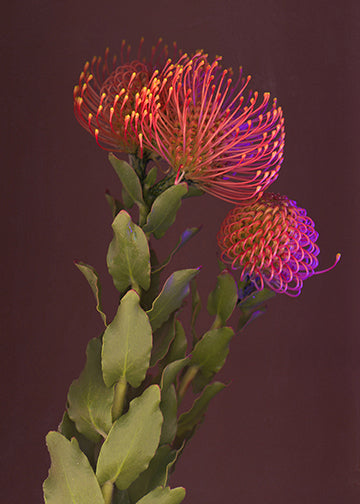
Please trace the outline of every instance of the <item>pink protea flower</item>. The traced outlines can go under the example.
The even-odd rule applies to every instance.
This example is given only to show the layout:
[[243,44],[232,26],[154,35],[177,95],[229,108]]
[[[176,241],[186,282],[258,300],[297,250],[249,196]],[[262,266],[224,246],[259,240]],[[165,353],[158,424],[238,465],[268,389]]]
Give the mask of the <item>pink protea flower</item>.
[[[278,293],[285,293],[291,296],[299,296],[305,279],[311,276],[328,270],[314,272],[318,265],[317,257],[320,251],[316,243],[318,236],[313,221],[308,217],[305,209],[296,206],[296,202],[282,195],[265,192],[259,200],[251,202],[246,206],[235,207],[226,217],[217,236],[218,243],[222,251],[222,257],[226,262],[230,262],[233,269],[242,269],[240,280],[244,280],[247,275],[252,279],[259,291],[266,286]],[[338,253],[333,268],[340,258]]]
[[[99,146],[107,150],[126,152],[143,155],[142,134],[139,125],[144,108],[149,98],[160,90],[162,81],[158,76],[167,68],[167,75],[172,75],[168,68],[170,64],[168,48],[162,44],[162,39],[159,39],[157,46],[153,47],[151,57],[147,60],[141,57],[143,38],[140,43],[136,60],[131,59],[131,49],[123,40],[119,59],[117,56],[109,57],[109,49],[106,50],[104,60],[100,57],[94,57],[91,63],[87,62],[74,89],[74,107],[75,115],[81,125],[93,135],[94,135]],[[179,52],[174,43],[174,56],[178,58]]]
[[219,57],[211,65],[203,52],[198,52],[191,59],[185,55],[176,65],[177,71],[173,76],[171,82],[160,94],[153,94],[146,107],[149,113],[143,115],[144,142],[167,161],[176,175],[176,184],[183,177],[196,183],[201,189],[222,199],[233,202],[241,202],[251,199],[255,196],[260,197],[263,192],[277,177],[283,158],[283,151],[285,134],[283,114],[275,99],[270,105],[270,95],[266,92],[260,100],[257,92],[244,94],[251,76],[243,79],[241,72],[238,81],[233,85],[231,77],[232,71],[219,67]]

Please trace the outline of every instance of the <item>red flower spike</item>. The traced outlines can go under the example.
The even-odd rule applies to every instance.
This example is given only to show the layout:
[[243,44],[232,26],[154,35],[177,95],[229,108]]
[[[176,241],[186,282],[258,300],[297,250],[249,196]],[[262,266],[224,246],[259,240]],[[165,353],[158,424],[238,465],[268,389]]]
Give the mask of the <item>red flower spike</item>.
[[[233,86],[230,70],[222,70],[219,64],[219,57],[210,65],[205,54],[199,52],[190,59],[185,54],[172,68],[172,76],[164,74],[168,81],[160,96],[153,95],[146,106],[149,113],[142,116],[142,124],[145,143],[167,161],[175,173],[182,171],[186,178],[198,184],[201,189],[222,199],[233,202],[242,202],[251,199],[255,196],[260,197],[263,192],[277,177],[282,162],[285,133],[283,115],[275,100],[269,105],[269,93],[265,93],[261,101],[256,93],[249,92],[246,99],[244,94],[251,76],[243,78],[241,72],[237,81]],[[152,128],[148,128],[150,117],[152,121]]]
[[[107,48],[104,59],[100,57],[94,57],[91,63],[87,62],[79,79],[79,83],[74,89],[74,107],[75,115],[80,124],[95,137],[99,146],[107,150],[143,154],[142,134],[140,125],[145,106],[149,100],[148,93],[155,97],[162,80],[156,77],[169,66],[168,58],[169,54],[168,47],[159,39],[158,44],[152,48],[151,57],[147,60],[141,57],[143,39],[141,39],[136,60],[131,60],[131,48],[123,41],[120,52],[120,57],[114,56],[111,59]],[[174,56],[178,58],[180,53],[174,43]]]
[[255,284],[258,290],[267,287],[278,293],[285,293],[290,296],[299,296],[305,279],[313,275],[325,272],[334,267],[340,259],[340,254],[336,255],[336,260],[333,266],[323,271],[315,271],[318,265],[317,257],[320,251],[316,243],[318,236],[313,221],[308,217],[305,209],[296,206],[296,202],[282,195],[270,193],[264,193],[260,199],[252,201],[246,206],[235,207],[226,217],[221,227],[217,237],[223,260],[230,263],[233,269],[241,269],[241,282],[248,275]]

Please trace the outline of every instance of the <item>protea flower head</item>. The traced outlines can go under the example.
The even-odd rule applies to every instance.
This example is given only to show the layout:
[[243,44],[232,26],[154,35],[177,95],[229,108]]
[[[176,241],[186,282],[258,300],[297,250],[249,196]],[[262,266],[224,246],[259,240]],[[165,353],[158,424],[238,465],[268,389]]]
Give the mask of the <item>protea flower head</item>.
[[340,254],[337,255],[335,263],[332,267],[322,271],[315,271],[318,265],[317,257],[320,251],[316,243],[318,236],[313,222],[307,215],[306,210],[297,206],[296,202],[291,200],[286,196],[270,193],[266,193],[256,201],[251,202],[246,206],[235,207],[226,217],[217,236],[223,259],[231,263],[232,269],[242,269],[240,280],[244,280],[248,274],[258,290],[267,287],[278,293],[285,293],[291,296],[299,296],[305,279],[313,275],[325,272],[334,267],[340,258]]
[[232,82],[232,70],[220,68],[218,57],[211,65],[203,52],[198,52],[192,58],[183,56],[176,64],[177,70],[173,75],[171,82],[160,94],[153,94],[147,105],[148,115],[144,115],[143,125],[151,124],[151,128],[145,128],[144,137],[145,143],[167,161],[176,175],[176,184],[184,177],[196,183],[201,189],[222,199],[234,202],[242,202],[251,199],[255,196],[260,197],[263,192],[277,177],[283,158],[283,150],[285,134],[283,114],[275,99],[270,105],[270,95],[266,92],[261,99],[257,92],[245,92],[251,76],[243,79],[241,69],[237,83]]
[[[111,59],[107,48],[104,58],[94,57],[91,63],[87,62],[74,89],[74,111],[79,123],[95,137],[98,144],[104,149],[142,155],[143,150],[141,129],[139,127],[143,110],[148,98],[157,93],[161,87],[161,80],[158,76],[170,66],[168,47],[159,40],[157,45],[153,47],[151,55],[147,60],[141,57],[143,39],[141,39],[136,59],[131,59],[131,48],[123,41],[119,57],[115,54]],[[178,58],[179,52],[174,43],[174,57]],[[168,70],[167,74],[172,75]]]

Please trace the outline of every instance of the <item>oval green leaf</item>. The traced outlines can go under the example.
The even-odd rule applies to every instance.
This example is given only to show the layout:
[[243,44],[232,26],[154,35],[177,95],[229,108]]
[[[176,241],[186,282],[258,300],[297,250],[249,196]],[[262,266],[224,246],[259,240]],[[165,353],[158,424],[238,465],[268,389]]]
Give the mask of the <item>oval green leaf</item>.
[[196,429],[202,422],[210,401],[213,397],[225,387],[224,383],[214,382],[206,387],[203,392],[202,395],[195,400],[193,405],[190,410],[182,414],[179,418],[178,423],[177,436],[179,440],[188,439],[192,436]]
[[70,441],[74,436],[78,442],[79,446],[81,450],[87,457],[91,464],[95,463],[94,457],[95,453],[94,447],[94,443],[84,436],[83,434],[79,433],[74,422],[69,418],[67,411],[65,411],[62,418],[61,422],[58,427],[58,431]]
[[152,334],[151,327],[148,316],[140,306],[140,299],[138,294],[133,290],[129,290],[122,299],[116,314],[113,320],[106,329],[103,336],[102,367],[105,384],[109,387],[116,383],[120,378],[124,378],[130,385],[136,388],[141,384],[144,379],[149,366],[152,344]]
[[47,445],[51,456],[51,465],[48,478],[45,481],[43,486],[45,502],[47,504],[105,504],[100,487],[94,473],[86,456],[81,451],[75,438],[70,442],[58,432],[50,432],[46,438]]
[[101,286],[98,275],[94,268],[91,266],[82,262],[75,262],[75,264],[85,277],[88,282],[95,297],[96,301],[96,309],[100,315],[102,319],[105,326],[106,326],[106,316],[102,309],[101,296]]
[[191,332],[193,337],[193,341],[197,341],[198,339],[195,328],[196,321],[200,312],[201,312],[202,305],[200,295],[198,290],[197,285],[196,279],[193,279],[190,285],[191,295],[191,307],[192,311],[191,318]]
[[138,177],[136,173],[130,164],[123,160],[118,159],[113,153],[109,153],[109,160],[118,176],[129,198],[139,206],[144,206],[141,184]]
[[239,303],[239,307],[246,309],[254,309],[265,303],[270,299],[276,296],[276,292],[266,288],[262,289],[263,290],[253,292],[252,294],[246,297]]
[[145,235],[141,228],[132,222],[131,217],[126,211],[122,210],[115,218],[112,225],[114,233],[114,237],[109,246],[107,257],[107,263],[110,275],[112,276],[115,287],[122,293],[130,286],[136,287],[138,285],[147,291],[150,285],[150,254],[147,240]]
[[68,395],[68,413],[71,420],[75,423],[77,430],[89,439],[95,442],[99,441],[101,437],[105,438],[112,425],[112,419],[111,412],[114,394],[114,391],[106,386],[103,379],[101,368],[101,341],[96,338],[90,341],[87,348],[87,359],[85,367],[78,379],[74,381],[70,387]]
[[186,354],[187,348],[187,340],[185,332],[181,323],[179,320],[176,320],[175,325],[175,337],[171,344],[168,352],[164,360],[164,364],[166,365],[174,361],[184,358]]
[[172,385],[161,392],[161,410],[163,417],[163,423],[160,440],[160,445],[171,444],[175,438],[177,430],[177,411],[178,405],[177,396],[174,385]]
[[160,408],[160,390],[158,386],[152,385],[146,389],[141,396],[131,401],[128,412],[120,417],[114,424],[100,451],[96,473],[99,482],[101,486],[107,481],[115,482],[117,487],[121,490],[127,489],[148,466],[155,453],[159,443],[163,420]]
[[189,363],[189,356],[170,363],[164,369],[162,374],[160,383],[162,391],[166,391],[166,390],[171,384],[175,383],[176,378],[179,372],[183,370],[185,366]]
[[193,366],[197,366],[205,377],[210,378],[222,368],[229,352],[229,343],[234,334],[233,328],[227,327],[222,327],[224,328],[212,329],[204,334],[200,341],[196,344],[192,353],[191,364]]
[[185,490],[183,487],[179,487],[172,489],[168,487],[158,487],[146,495],[135,504],[180,504],[185,497]]
[[210,294],[208,298],[207,308],[210,315],[216,315],[218,318],[221,325],[224,325],[233,312],[238,300],[238,295],[236,283],[234,279],[230,273],[225,271],[219,275],[217,279],[217,283],[215,289]]
[[152,206],[145,225],[143,228],[146,233],[153,233],[156,239],[161,238],[175,221],[177,212],[181,205],[181,198],[187,193],[188,189],[186,182],[180,184],[171,186],[158,196],[155,200]]
[[160,327],[163,323],[167,321],[171,314],[175,311],[180,308],[183,300],[189,292],[189,284],[194,277],[198,274],[199,270],[197,269],[186,269],[184,270],[176,271],[167,279],[160,293],[154,301],[151,309],[147,312],[149,316],[150,322],[154,331]]
[[193,237],[200,231],[200,228],[192,227],[194,228],[188,228],[182,233],[178,242],[176,246],[171,252],[167,258],[155,271],[157,272],[161,271],[168,265],[175,254]]
[[106,191],[105,196],[106,199],[109,205],[110,209],[111,210],[113,219],[114,219],[119,212],[123,209],[124,209],[124,205],[118,200],[111,195],[109,191]]
[[153,346],[150,363],[151,367],[155,366],[155,364],[166,356],[169,350],[171,344],[175,337],[175,314],[172,314],[168,320],[158,329],[153,333]]
[[176,458],[176,451],[172,450],[170,446],[165,445],[159,447],[155,455],[151,461],[147,470],[142,473],[141,474],[128,489],[128,493],[131,499],[131,502],[136,502],[146,494],[159,486],[165,486],[167,482],[169,466],[173,464]]

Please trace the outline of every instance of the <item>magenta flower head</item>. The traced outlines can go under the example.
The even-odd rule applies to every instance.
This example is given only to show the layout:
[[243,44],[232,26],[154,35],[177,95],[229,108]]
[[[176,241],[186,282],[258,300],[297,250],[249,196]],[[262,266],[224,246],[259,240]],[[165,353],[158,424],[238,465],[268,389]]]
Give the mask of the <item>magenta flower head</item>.
[[270,95],[266,92],[261,99],[257,92],[245,92],[251,76],[243,78],[241,73],[236,83],[232,83],[232,71],[220,67],[218,57],[211,65],[203,52],[198,52],[191,59],[185,55],[175,64],[177,71],[173,73],[171,85],[167,86],[163,93],[152,98],[147,105],[149,113],[143,124],[153,126],[144,130],[144,139],[149,146],[167,161],[176,175],[176,184],[184,177],[195,183],[203,190],[224,200],[235,202],[242,202],[259,196],[277,177],[283,158],[283,151],[285,134],[283,114],[281,108],[277,107],[276,100],[270,103]]
[[[251,202],[246,206],[237,207],[230,211],[223,223],[217,237],[222,253],[223,261],[230,262],[233,269],[241,269],[241,282],[247,275],[254,282],[257,289],[261,291],[265,286],[277,293],[285,293],[291,296],[299,296],[305,279],[328,270],[314,272],[318,265],[319,248],[316,244],[318,234],[315,229],[314,223],[307,215],[306,210],[296,206],[296,202],[282,195],[265,192],[259,200]],[[335,263],[330,269],[340,260],[340,254],[338,254]]]
[[[114,55],[111,59],[107,48],[104,59],[100,57],[94,57],[91,63],[87,62],[74,89],[74,107],[75,115],[81,125],[95,137],[99,146],[107,150],[125,152],[143,155],[142,134],[139,126],[145,105],[150,97],[157,92],[161,82],[158,77],[170,64],[168,58],[169,54],[167,46],[162,44],[162,39],[159,39],[157,46],[153,47],[151,55],[148,60],[141,57],[143,38],[139,46],[136,59],[131,59],[131,49],[123,41],[119,57]],[[178,58],[179,52],[174,43],[174,57]]]

